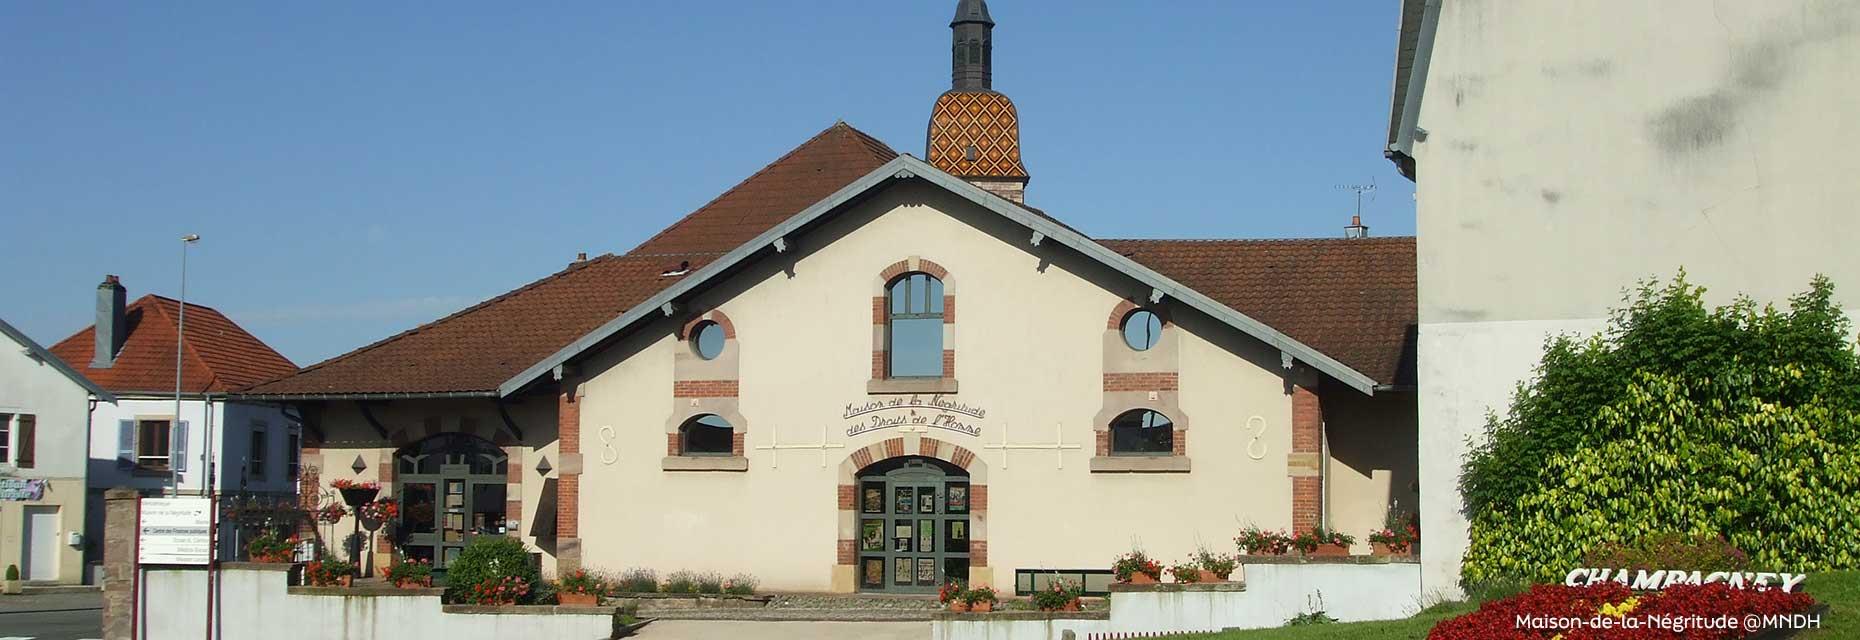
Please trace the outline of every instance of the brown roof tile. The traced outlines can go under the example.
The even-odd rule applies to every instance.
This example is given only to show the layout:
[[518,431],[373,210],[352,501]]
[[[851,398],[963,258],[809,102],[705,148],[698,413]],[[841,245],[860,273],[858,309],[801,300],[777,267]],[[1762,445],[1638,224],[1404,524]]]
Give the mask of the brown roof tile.
[[1097,240],[1101,244],[1329,356],[1383,384],[1413,384],[1414,330],[1417,320],[1415,241],[1411,236],[1357,239],[1206,240]]
[[[112,368],[91,368],[95,349],[94,324],[55,344],[50,351],[104,389],[114,393],[155,392],[174,392],[177,319],[181,306],[177,300],[149,294],[125,307],[126,336]],[[293,363],[213,308],[188,303],[186,307],[183,388],[188,393],[225,392],[296,371]]]

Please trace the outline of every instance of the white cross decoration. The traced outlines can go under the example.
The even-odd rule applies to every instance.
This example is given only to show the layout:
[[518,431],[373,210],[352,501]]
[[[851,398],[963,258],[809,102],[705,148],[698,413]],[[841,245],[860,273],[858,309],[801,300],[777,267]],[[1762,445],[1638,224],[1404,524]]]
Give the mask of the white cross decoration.
[[986,449],[997,449],[1002,451],[1002,468],[1006,469],[1008,465],[1008,451],[1017,449],[1040,450],[1055,450],[1057,464],[1056,468],[1063,469],[1064,450],[1079,450],[1081,445],[1065,443],[1063,439],[1063,424],[1055,422],[1056,436],[1054,443],[1031,443],[1009,444],[1007,430],[1008,424],[1004,423],[1001,428],[1002,439],[1000,444],[986,444],[982,446]]
[[821,438],[819,442],[813,443],[790,443],[786,444],[775,442],[771,431],[771,440],[769,444],[756,446],[755,449],[769,451],[770,469],[777,468],[777,452],[781,450],[816,449],[820,450],[820,465],[823,469],[827,465],[827,449],[841,449],[846,446],[841,443],[828,443],[827,438],[827,426],[823,424],[821,430]]

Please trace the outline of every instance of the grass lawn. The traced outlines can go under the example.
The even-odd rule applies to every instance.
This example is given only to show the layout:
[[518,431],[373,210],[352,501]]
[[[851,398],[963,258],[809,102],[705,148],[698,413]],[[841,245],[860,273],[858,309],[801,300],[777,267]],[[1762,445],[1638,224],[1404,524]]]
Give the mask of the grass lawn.
[[[1301,626],[1228,632],[1187,637],[1205,640],[1305,640],[1322,638],[1344,640],[1422,640],[1436,622],[1474,610],[1477,606],[1467,603],[1444,603],[1428,609],[1413,617],[1400,620]],[[1803,640],[1860,640],[1860,571],[1812,573],[1804,586],[1818,601],[1830,604],[1831,612],[1821,619],[1821,629],[1807,632],[1797,636]]]

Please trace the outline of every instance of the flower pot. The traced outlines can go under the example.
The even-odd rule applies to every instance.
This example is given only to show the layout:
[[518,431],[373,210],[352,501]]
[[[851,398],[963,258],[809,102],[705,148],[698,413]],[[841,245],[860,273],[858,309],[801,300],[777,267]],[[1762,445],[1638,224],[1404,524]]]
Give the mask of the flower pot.
[[336,581],[337,585],[344,588],[348,588],[352,587],[353,579],[353,575],[343,575]]
[[1080,611],[1082,606],[1079,598],[1073,598],[1066,603],[1061,609],[1062,611],[1073,612]]
[[1309,556],[1318,557],[1341,557],[1351,555],[1348,547],[1340,546],[1332,544],[1323,544],[1313,551],[1306,554]]
[[1198,571],[1198,575],[1197,582],[1205,583],[1220,582],[1226,581],[1225,577],[1216,575],[1213,571],[1203,569]]
[[1408,557],[1412,555],[1412,547],[1405,547],[1399,551],[1393,550],[1390,546],[1385,543],[1372,543],[1372,555],[1380,557]]
[[970,612],[983,613],[991,612],[994,604],[992,601],[983,600],[969,604]]
[[3,588],[0,588],[0,591],[7,595],[18,595],[22,593],[23,589],[21,580],[5,580]]
[[339,490],[346,504],[351,507],[358,507],[369,502],[373,501],[379,492],[378,488],[347,488]]
[[969,604],[961,600],[951,600],[948,604],[950,612],[966,612],[970,610]]
[[566,606],[595,606],[599,604],[599,596],[591,593],[564,593],[558,593],[559,604]]
[[1141,572],[1132,573],[1127,583],[1134,584],[1145,585],[1158,583],[1157,578]]

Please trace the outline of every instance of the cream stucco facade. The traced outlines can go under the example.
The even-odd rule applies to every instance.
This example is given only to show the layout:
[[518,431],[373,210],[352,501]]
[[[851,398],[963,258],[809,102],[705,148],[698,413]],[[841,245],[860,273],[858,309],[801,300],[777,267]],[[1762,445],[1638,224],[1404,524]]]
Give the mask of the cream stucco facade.
[[[853,452],[900,437],[905,455],[919,453],[924,437],[974,452],[971,479],[988,487],[986,513],[973,519],[976,541],[986,541],[986,565],[972,573],[973,580],[1011,585],[1015,569],[1098,569],[1134,546],[1166,560],[1185,558],[1199,546],[1230,552],[1239,527],[1290,528],[1292,511],[1288,473],[1292,404],[1278,351],[1186,308],[1170,307],[1180,385],[1176,395],[1189,469],[1163,473],[1094,473],[1091,463],[1105,389],[1105,349],[1128,349],[1105,338],[1108,317],[1125,300],[1143,300],[1149,289],[1077,254],[1034,247],[1016,224],[923,182],[889,186],[792,242],[794,249],[746,267],[677,312],[621,339],[579,364],[580,542],[582,566],[615,570],[636,566],[754,574],[773,589],[848,590],[853,585],[835,543],[854,537],[834,498]],[[870,394],[874,295],[881,295],[886,266],[915,257],[942,266],[957,312],[945,335],[959,389],[943,398],[986,411],[982,418],[958,417],[980,434],[936,427],[890,426],[850,435],[865,417],[846,418],[850,407],[901,396]],[[692,398],[674,398],[675,364],[688,347],[677,333],[691,316],[715,309],[726,315],[734,326],[745,471],[688,471],[667,468],[667,426]],[[1328,486],[1332,500],[1353,512],[1331,516],[1360,538],[1383,519],[1392,475],[1413,477],[1412,444],[1408,455],[1334,457],[1330,467],[1355,469]],[[1412,441],[1412,416],[1397,394],[1360,399],[1395,411],[1387,434],[1372,419],[1351,424],[1348,437]],[[1004,443],[1068,448],[991,448]],[[1352,444],[1347,451],[1374,450],[1376,444]]]
[[[111,398],[8,324],[0,322],[0,401],[0,477],[6,491],[0,495],[0,570],[17,565],[28,582],[80,584],[86,581],[84,565],[86,502],[86,425],[94,406],[109,408]],[[30,421],[32,436],[23,434]]]
[[1716,305],[1743,293],[1762,303],[1783,303],[1819,273],[1832,277],[1842,306],[1860,309],[1860,260],[1849,245],[1860,229],[1852,212],[1860,194],[1854,150],[1860,142],[1860,86],[1851,81],[1860,51],[1860,7],[1851,2],[1812,0],[1729,3],[1623,3],[1604,0],[1449,0],[1438,3],[1439,15],[1412,144],[1417,183],[1419,311],[1420,456],[1425,587],[1444,598],[1454,595],[1467,532],[1455,487],[1468,436],[1480,433],[1488,411],[1504,411],[1514,384],[1530,375],[1546,337],[1565,332],[1594,333],[1637,280],[1672,277],[1683,268]]

